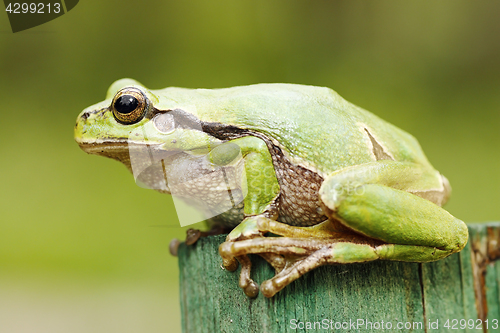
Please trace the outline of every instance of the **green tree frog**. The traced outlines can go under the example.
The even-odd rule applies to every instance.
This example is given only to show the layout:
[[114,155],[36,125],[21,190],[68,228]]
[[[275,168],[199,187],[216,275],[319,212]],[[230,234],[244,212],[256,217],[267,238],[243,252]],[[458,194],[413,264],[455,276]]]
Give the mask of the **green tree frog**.
[[[260,291],[269,298],[307,272],[321,265],[369,262],[375,260],[391,260],[411,262],[428,262],[438,260],[463,249],[468,239],[468,231],[465,224],[441,208],[450,196],[450,185],[446,178],[433,168],[413,136],[345,100],[330,88],[291,84],[259,84],[220,89],[190,89],[171,87],[159,90],[151,90],[131,79],[122,79],[112,84],[107,93],[106,100],[83,110],[78,117],[75,128],[75,139],[84,151],[118,160],[133,170],[132,152],[146,146],[162,156],[163,169],[207,176],[198,182],[196,176],[190,180],[192,194],[201,193],[199,200],[210,197],[210,190],[220,185],[220,181],[208,180],[217,167],[228,167],[240,163],[244,171],[233,177],[234,186],[221,190],[228,192],[244,189],[241,202],[212,218],[213,223],[232,230],[218,249],[225,268],[233,272],[241,264],[239,284],[248,297],[256,297],[260,286],[250,278],[251,264],[248,254],[260,254],[276,271],[275,277],[261,283]],[[160,191],[169,193],[175,184],[169,181]],[[160,181],[150,174],[144,182],[154,183]]]

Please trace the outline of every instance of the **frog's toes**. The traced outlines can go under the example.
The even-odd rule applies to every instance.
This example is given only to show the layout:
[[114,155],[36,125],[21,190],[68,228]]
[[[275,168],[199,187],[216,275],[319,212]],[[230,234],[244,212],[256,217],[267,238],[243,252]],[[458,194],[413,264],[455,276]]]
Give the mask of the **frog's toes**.
[[197,242],[200,237],[202,237],[202,233],[200,230],[196,229],[191,229],[191,228],[186,231],[186,241],[185,241],[187,245],[192,245]]
[[297,260],[292,265],[289,261],[287,264],[287,267],[277,274],[272,278],[261,283],[260,290],[265,297],[269,298],[273,296],[291,282],[294,281],[289,277],[296,267],[302,260]]
[[238,263],[234,255],[233,254],[233,242],[223,242],[219,247],[219,253],[223,260],[223,267],[229,271],[234,271],[238,268]]
[[[259,292],[259,285],[252,280],[251,280],[247,286],[243,288],[244,292],[248,297],[253,298],[257,297],[257,296]],[[241,288],[241,285],[240,286]]]
[[278,273],[282,271],[285,267],[287,263],[284,257],[278,254],[273,253],[269,252],[270,253],[259,253],[260,256],[265,260],[275,269],[276,273]]
[[240,288],[242,288],[245,294],[249,297],[253,298],[257,296],[259,291],[259,285],[254,281],[250,278],[251,266],[251,262],[247,255],[237,257],[237,258],[241,265],[241,269],[239,283]]
[[192,245],[198,241],[201,237],[208,237],[208,236],[224,234],[229,232],[229,230],[223,226],[215,225],[208,231],[202,231],[195,229],[191,229],[191,228],[186,231],[186,241],[185,241],[187,245]]
[[226,270],[233,272],[238,268],[238,262],[235,257],[230,257],[232,258],[223,258],[223,265]]
[[[280,272],[270,279],[265,281],[261,285],[260,290],[265,297],[269,298],[273,296],[278,292],[286,286],[298,278],[309,271],[313,268],[321,265],[316,259],[314,254],[307,257],[297,260],[292,261],[288,261],[286,267]],[[322,252],[321,250],[317,252]]]
[[273,296],[277,293],[276,287],[273,285],[273,281],[271,280],[267,280],[263,282],[262,283],[260,289],[261,293],[266,297],[269,298]]
[[181,242],[177,239],[176,238],[172,239],[169,245],[169,251],[172,256],[177,256],[178,254],[178,249]]

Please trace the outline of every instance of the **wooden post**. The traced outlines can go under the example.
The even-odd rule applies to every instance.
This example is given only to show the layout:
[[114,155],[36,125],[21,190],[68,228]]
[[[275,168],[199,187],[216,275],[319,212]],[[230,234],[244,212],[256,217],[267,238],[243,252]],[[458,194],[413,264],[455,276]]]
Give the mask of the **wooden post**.
[[[238,286],[239,271],[229,272],[221,268],[221,259],[218,254],[218,246],[224,241],[225,235],[203,238],[191,247],[183,243],[179,248],[180,288],[182,327],[184,333],[205,332],[313,332],[319,331],[349,332],[500,332],[500,262],[496,261],[500,256],[500,223],[469,225],[470,241],[462,252],[436,262],[426,264],[382,261],[360,264],[324,266],[310,272],[285,288],[272,298],[268,299],[261,294],[255,299],[248,298]],[[273,276],[273,272],[269,265],[258,256],[252,256],[253,268],[252,276],[258,283]]]

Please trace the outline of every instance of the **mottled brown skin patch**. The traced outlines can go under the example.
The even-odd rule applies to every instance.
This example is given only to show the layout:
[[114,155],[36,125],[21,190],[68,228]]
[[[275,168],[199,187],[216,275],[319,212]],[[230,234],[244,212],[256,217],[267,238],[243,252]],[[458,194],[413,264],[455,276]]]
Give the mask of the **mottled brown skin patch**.
[[280,185],[280,193],[278,199],[278,208],[279,214],[278,221],[294,226],[311,226],[327,220],[320,207],[318,192],[323,180],[321,176],[314,172],[293,164],[285,157],[280,148],[268,144],[272,158],[277,178]]
[[[254,135],[265,141],[271,154],[275,171],[280,187],[280,193],[276,199],[271,205],[265,215],[271,218],[274,216],[276,220],[293,226],[312,226],[327,220],[321,209],[318,192],[323,180],[323,178],[315,172],[306,169],[300,166],[292,164],[279,148],[262,135]],[[228,211],[212,219],[214,222],[233,227],[240,223],[243,219],[243,213],[235,210],[232,212]],[[243,204],[241,208],[243,211]]]

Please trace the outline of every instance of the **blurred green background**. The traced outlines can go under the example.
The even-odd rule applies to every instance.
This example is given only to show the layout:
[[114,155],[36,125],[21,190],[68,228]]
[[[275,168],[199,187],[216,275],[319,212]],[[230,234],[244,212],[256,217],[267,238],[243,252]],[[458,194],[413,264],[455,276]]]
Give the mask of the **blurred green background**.
[[290,82],[331,87],[350,101],[369,110],[416,136],[433,165],[450,179],[454,192],[446,209],[466,222],[500,220],[500,37],[500,1],[341,1],[251,0],[137,2],[138,1],[82,1],[67,14],[44,25],[12,35],[6,13],[0,15],[0,179],[0,332],[74,332],[180,332],[177,261],[167,253],[170,238],[184,238],[185,229],[180,228],[170,197],[137,187],[128,171],[118,162],[84,154],[73,140],[73,125],[80,110],[103,99],[108,86],[117,78],[133,77],[152,89],[174,86],[213,88],[265,82]]

